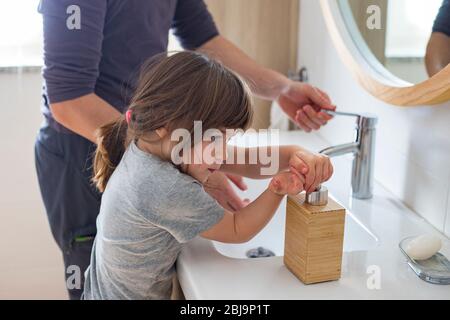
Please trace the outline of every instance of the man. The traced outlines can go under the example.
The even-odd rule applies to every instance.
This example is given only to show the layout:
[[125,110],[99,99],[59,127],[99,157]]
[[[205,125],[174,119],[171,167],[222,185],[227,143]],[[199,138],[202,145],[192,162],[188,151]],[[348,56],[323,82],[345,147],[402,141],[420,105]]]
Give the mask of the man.
[[425,58],[428,75],[431,77],[446,67],[450,62],[450,0],[444,0],[442,5],[436,18],[433,26],[433,30],[427,46],[426,56]]
[[[284,111],[306,131],[318,129],[331,118],[319,109],[334,109],[326,94],[310,85],[292,82],[283,75],[259,65],[219,34],[211,16],[202,0],[94,0],[41,0],[40,7],[44,25],[44,53],[45,63],[43,74],[45,82],[43,98],[43,111],[46,120],[38,136],[35,149],[37,171],[42,195],[53,235],[62,251],[66,268],[66,278],[73,275],[79,267],[82,274],[89,263],[92,243],[96,233],[96,222],[101,196],[90,182],[92,161],[91,156],[95,148],[95,132],[101,126],[117,118],[126,108],[134,87],[136,76],[142,63],[148,58],[167,49],[168,32],[171,27],[184,48],[201,51],[217,59],[249,81],[254,95],[271,100],[277,99]],[[222,206],[234,209],[242,208],[245,204],[234,192],[227,178],[220,174],[216,174],[206,187]],[[83,289],[70,277],[68,283],[70,297],[77,300]],[[239,178],[230,177],[242,190],[246,187]]]

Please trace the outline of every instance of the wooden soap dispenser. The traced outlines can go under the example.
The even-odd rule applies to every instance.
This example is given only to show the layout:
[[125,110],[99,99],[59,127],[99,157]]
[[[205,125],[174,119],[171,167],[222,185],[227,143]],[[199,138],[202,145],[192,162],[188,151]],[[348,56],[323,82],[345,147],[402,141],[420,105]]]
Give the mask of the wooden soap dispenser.
[[342,207],[333,200],[328,198],[328,191],[326,187],[320,186],[316,191],[309,194],[302,193],[295,196],[288,196],[287,202],[284,259],[284,263],[291,272],[305,284],[309,284],[340,279],[341,274],[341,269],[343,250],[344,229],[345,223],[345,208]]

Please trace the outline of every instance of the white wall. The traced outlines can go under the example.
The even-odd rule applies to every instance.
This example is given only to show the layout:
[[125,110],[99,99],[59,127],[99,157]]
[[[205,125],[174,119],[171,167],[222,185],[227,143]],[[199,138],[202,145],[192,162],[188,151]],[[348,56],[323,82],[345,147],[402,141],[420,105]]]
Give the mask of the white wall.
[[46,216],[40,196],[34,165],[34,141],[42,119],[40,111],[40,91],[42,85],[40,71],[22,74],[0,72],[0,106],[1,110],[0,141],[0,271],[0,299],[66,299],[64,276],[64,269],[60,252],[53,240],[48,225]]
[[[377,137],[375,178],[388,189],[438,229],[450,236],[450,103],[437,107],[400,108],[382,102],[371,96],[353,79],[340,59],[330,39],[321,13],[319,0],[301,0],[299,64],[308,68],[311,83],[327,91],[340,110],[351,111],[369,112],[377,114],[379,118]],[[338,118],[328,124],[320,133],[331,144],[345,142],[352,138],[354,120]]]

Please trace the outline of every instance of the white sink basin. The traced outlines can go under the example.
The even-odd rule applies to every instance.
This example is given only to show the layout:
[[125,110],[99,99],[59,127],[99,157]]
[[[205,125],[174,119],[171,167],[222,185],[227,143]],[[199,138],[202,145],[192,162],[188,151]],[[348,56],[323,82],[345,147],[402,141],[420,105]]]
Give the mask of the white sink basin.
[[[340,280],[305,286],[284,266],[283,255],[286,200],[284,201],[270,223],[253,239],[245,244],[233,245],[217,243],[198,237],[184,247],[177,262],[177,271],[181,286],[187,299],[264,299],[297,299],[301,300],[320,299],[450,299],[450,291],[448,286],[436,286],[421,280],[408,266],[398,247],[399,242],[406,237],[427,233],[445,237],[399,201],[387,190],[375,181],[373,198],[368,200],[359,200],[351,197],[350,182],[352,164],[350,157],[342,156],[333,159],[335,174],[325,184],[335,200],[348,209],[345,228],[344,251],[342,262],[342,274]],[[320,150],[329,145],[317,135],[298,132],[287,132],[280,135],[280,144],[300,143],[311,150]],[[267,187],[269,181],[246,180],[250,189],[242,195],[253,200]],[[246,258],[247,250],[263,247],[274,251],[275,257],[250,259]],[[378,276],[382,287],[368,287]]]
[[[269,224],[255,237],[251,241],[241,244],[227,244],[214,242],[214,246],[219,253],[227,257],[241,259],[248,259],[246,254],[249,250],[261,247],[271,250],[276,256],[284,256],[285,213],[286,209],[286,200],[283,200],[275,215]],[[377,246],[378,241],[377,237],[347,210],[345,225],[344,240],[344,252],[361,251],[366,251]],[[245,180],[249,187],[249,192],[240,194],[252,200],[260,194],[268,184],[270,180],[264,181]]]

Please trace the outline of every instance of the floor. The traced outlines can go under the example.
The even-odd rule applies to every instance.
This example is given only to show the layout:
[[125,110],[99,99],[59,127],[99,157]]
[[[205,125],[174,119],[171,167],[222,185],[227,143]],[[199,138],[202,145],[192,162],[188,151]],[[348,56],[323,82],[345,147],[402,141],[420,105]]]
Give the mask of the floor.
[[20,74],[8,74],[0,73],[0,104],[4,121],[0,127],[0,148],[1,152],[0,161],[0,299],[68,299],[65,291],[64,270],[60,252],[51,235],[42,203],[40,197],[34,166],[33,146],[36,133],[42,120],[39,108],[41,82],[39,72]]

